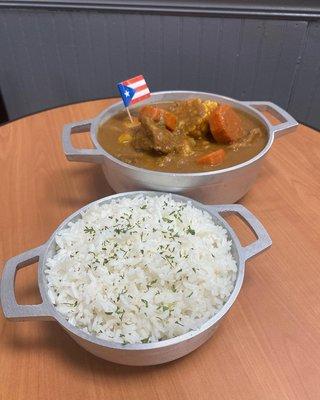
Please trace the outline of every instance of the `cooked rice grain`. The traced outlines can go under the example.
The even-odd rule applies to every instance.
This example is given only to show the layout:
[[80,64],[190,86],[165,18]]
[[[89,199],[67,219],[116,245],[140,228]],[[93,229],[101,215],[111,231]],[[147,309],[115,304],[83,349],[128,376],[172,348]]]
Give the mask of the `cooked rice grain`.
[[177,336],[198,328],[222,308],[233,290],[237,272],[237,265],[230,252],[231,243],[228,239],[226,230],[213,222],[210,214],[185,203],[174,201],[169,194],[158,197],[138,196],[134,198],[121,198],[108,203],[89,207],[76,222],[72,222],[56,235],[56,254],[46,262],[46,272],[48,284],[48,295],[59,312],[63,314],[70,323],[88,333],[107,340],[125,344],[154,342]]

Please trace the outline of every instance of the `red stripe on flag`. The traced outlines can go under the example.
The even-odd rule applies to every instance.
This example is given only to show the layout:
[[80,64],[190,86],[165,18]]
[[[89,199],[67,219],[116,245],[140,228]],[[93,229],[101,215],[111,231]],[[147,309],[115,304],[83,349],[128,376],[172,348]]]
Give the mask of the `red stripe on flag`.
[[143,75],[139,75],[139,76],[134,77],[127,80],[123,81],[123,84],[127,86],[128,85],[139,81],[140,80],[144,80],[144,79]]
[[148,86],[145,84],[136,88],[135,89],[136,92],[139,92],[145,89],[148,89]]
[[145,95],[132,100],[130,104],[134,104],[143,100],[150,97],[152,95],[149,93]]

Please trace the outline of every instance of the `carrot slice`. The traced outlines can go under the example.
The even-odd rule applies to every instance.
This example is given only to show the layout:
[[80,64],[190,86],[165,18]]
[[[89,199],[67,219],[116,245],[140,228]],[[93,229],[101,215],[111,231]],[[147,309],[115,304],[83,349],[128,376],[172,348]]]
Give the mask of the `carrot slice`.
[[177,123],[177,119],[175,115],[172,113],[166,110],[156,107],[150,105],[150,106],[147,105],[140,109],[139,115],[142,116],[148,117],[155,121],[155,122],[159,122],[162,118],[164,122],[164,123],[169,130],[173,131],[175,128]]
[[139,115],[151,118],[152,120],[159,121],[159,120],[161,117],[161,111],[159,108],[152,106],[147,106],[149,105],[142,107],[139,112]]
[[172,113],[164,110],[164,116],[163,114],[165,124],[169,130],[173,131],[175,128],[177,123],[177,119],[175,115]]
[[238,140],[244,135],[244,131],[240,115],[228,104],[220,104],[217,108],[213,110],[209,117],[210,130],[215,140],[220,143],[230,143],[234,142]]
[[215,166],[220,164],[224,161],[226,154],[224,150],[223,149],[219,149],[210,153],[200,157],[197,161],[199,164],[211,166]]

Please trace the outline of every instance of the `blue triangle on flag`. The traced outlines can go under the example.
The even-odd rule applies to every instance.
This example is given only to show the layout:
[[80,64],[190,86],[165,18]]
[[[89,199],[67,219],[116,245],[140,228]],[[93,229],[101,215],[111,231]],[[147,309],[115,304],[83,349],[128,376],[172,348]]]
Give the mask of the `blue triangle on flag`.
[[121,84],[123,83],[118,83],[117,86],[121,96],[124,103],[125,107],[128,107],[133,97],[136,92],[134,89],[128,86]]

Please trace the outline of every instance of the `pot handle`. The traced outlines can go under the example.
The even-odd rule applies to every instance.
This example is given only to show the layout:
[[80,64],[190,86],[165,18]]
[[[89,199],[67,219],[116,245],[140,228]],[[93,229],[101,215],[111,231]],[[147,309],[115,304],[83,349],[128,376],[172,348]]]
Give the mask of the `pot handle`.
[[278,137],[290,132],[294,131],[297,126],[298,126],[298,122],[286,111],[277,105],[271,102],[259,101],[243,101],[242,103],[246,105],[256,109],[260,111],[268,111],[277,118],[281,120],[282,122],[276,125],[271,125],[272,132]]
[[35,319],[49,320],[53,319],[50,315],[49,307],[48,303],[43,302],[43,303],[35,305],[19,305],[16,300],[14,291],[15,281],[15,277],[18,270],[31,264],[38,261],[44,250],[46,245],[43,245],[36,248],[29,250],[10,259],[6,262],[2,275],[0,287],[0,296],[2,309],[5,317],[10,320],[19,321]]
[[64,126],[62,134],[62,139],[63,149],[66,156],[69,161],[74,161],[87,162],[98,163],[102,161],[101,158],[102,154],[100,153],[98,149],[78,149],[73,146],[71,142],[71,135],[75,133],[80,133],[89,131],[93,120],[87,120],[68,124]]
[[266,230],[261,223],[248,209],[243,206],[239,204],[232,204],[230,205],[221,205],[213,206],[211,207],[220,214],[226,213],[230,212],[235,213],[241,217],[241,218],[253,232],[258,240],[248,245],[243,248],[245,260],[251,258],[271,246],[272,241],[269,235]]

